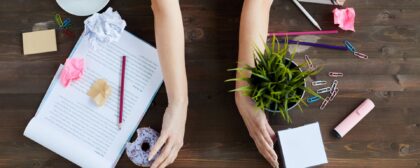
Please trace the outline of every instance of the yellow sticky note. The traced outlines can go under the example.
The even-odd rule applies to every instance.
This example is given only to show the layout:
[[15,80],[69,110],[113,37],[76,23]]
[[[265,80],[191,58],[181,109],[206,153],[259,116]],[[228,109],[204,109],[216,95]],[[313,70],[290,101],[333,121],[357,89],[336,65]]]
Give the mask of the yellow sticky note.
[[22,34],[23,44],[23,54],[25,55],[41,53],[49,52],[53,51],[57,51],[56,36],[55,29],[52,29],[48,30],[39,31],[31,32],[27,32]]

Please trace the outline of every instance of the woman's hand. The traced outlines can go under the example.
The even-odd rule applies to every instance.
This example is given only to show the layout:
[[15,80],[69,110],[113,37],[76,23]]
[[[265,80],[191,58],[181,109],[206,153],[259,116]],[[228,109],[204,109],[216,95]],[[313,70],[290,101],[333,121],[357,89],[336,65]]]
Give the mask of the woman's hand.
[[173,163],[177,156],[179,151],[183,145],[183,140],[184,136],[186,119],[187,113],[187,103],[180,105],[169,105],[166,110],[163,119],[163,123],[161,133],[156,143],[152,148],[148,159],[150,160],[153,159],[158,151],[161,150],[160,154],[152,164],[151,168],[163,168]]
[[254,141],[259,151],[270,164],[274,167],[279,167],[277,160],[278,157],[273,148],[273,139],[275,138],[275,134],[273,130],[269,124],[265,114],[261,109],[257,108],[251,98],[247,96],[241,95],[241,93],[236,93],[235,98],[237,107],[245,123],[250,135]]
[[156,155],[157,151],[161,150],[159,157],[157,157],[151,167],[154,168],[163,168],[174,162],[177,156],[179,151],[183,145],[183,140],[184,136],[188,102],[188,90],[185,63],[184,31],[182,17],[179,2],[178,0],[152,0],[152,8],[155,20],[156,44],[157,49],[161,66],[169,103],[164,115],[161,133],[157,142],[152,148],[148,159],[151,160]]

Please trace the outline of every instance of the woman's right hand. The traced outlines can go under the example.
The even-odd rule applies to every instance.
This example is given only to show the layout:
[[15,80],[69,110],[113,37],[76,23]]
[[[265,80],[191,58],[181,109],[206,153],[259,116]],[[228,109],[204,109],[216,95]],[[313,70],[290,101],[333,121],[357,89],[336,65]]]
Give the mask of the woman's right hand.
[[251,98],[247,96],[241,95],[241,93],[236,93],[235,98],[236,104],[239,111],[243,119],[251,137],[254,141],[261,155],[263,155],[266,160],[274,167],[279,167],[277,159],[277,155],[274,150],[273,145],[274,147],[273,139],[275,138],[275,134],[273,130],[269,124],[265,114],[261,109],[257,108],[255,104]]

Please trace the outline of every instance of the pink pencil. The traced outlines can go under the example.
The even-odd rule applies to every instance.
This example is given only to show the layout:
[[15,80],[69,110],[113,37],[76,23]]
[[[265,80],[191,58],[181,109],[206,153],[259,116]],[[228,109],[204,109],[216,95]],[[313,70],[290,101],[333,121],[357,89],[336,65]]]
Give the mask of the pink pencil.
[[126,56],[123,56],[122,59],[122,68],[121,77],[120,94],[120,104],[119,113],[119,117],[118,126],[120,130],[121,128],[121,127],[123,116],[123,108],[124,102],[123,104],[124,98],[124,88],[125,74],[126,60]]
[[269,33],[268,36],[288,36],[305,35],[314,35],[331,34],[337,34],[338,32],[338,30],[324,30],[322,31],[315,31],[299,32],[279,32]]

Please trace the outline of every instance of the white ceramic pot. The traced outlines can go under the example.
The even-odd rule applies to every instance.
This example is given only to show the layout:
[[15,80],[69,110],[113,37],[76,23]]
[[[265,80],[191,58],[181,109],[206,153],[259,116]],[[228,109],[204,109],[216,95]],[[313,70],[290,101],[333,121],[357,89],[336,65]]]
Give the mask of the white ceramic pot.
[[108,4],[109,0],[56,0],[57,4],[64,10],[69,13],[78,16],[88,16],[93,14],[99,11],[105,7]]

